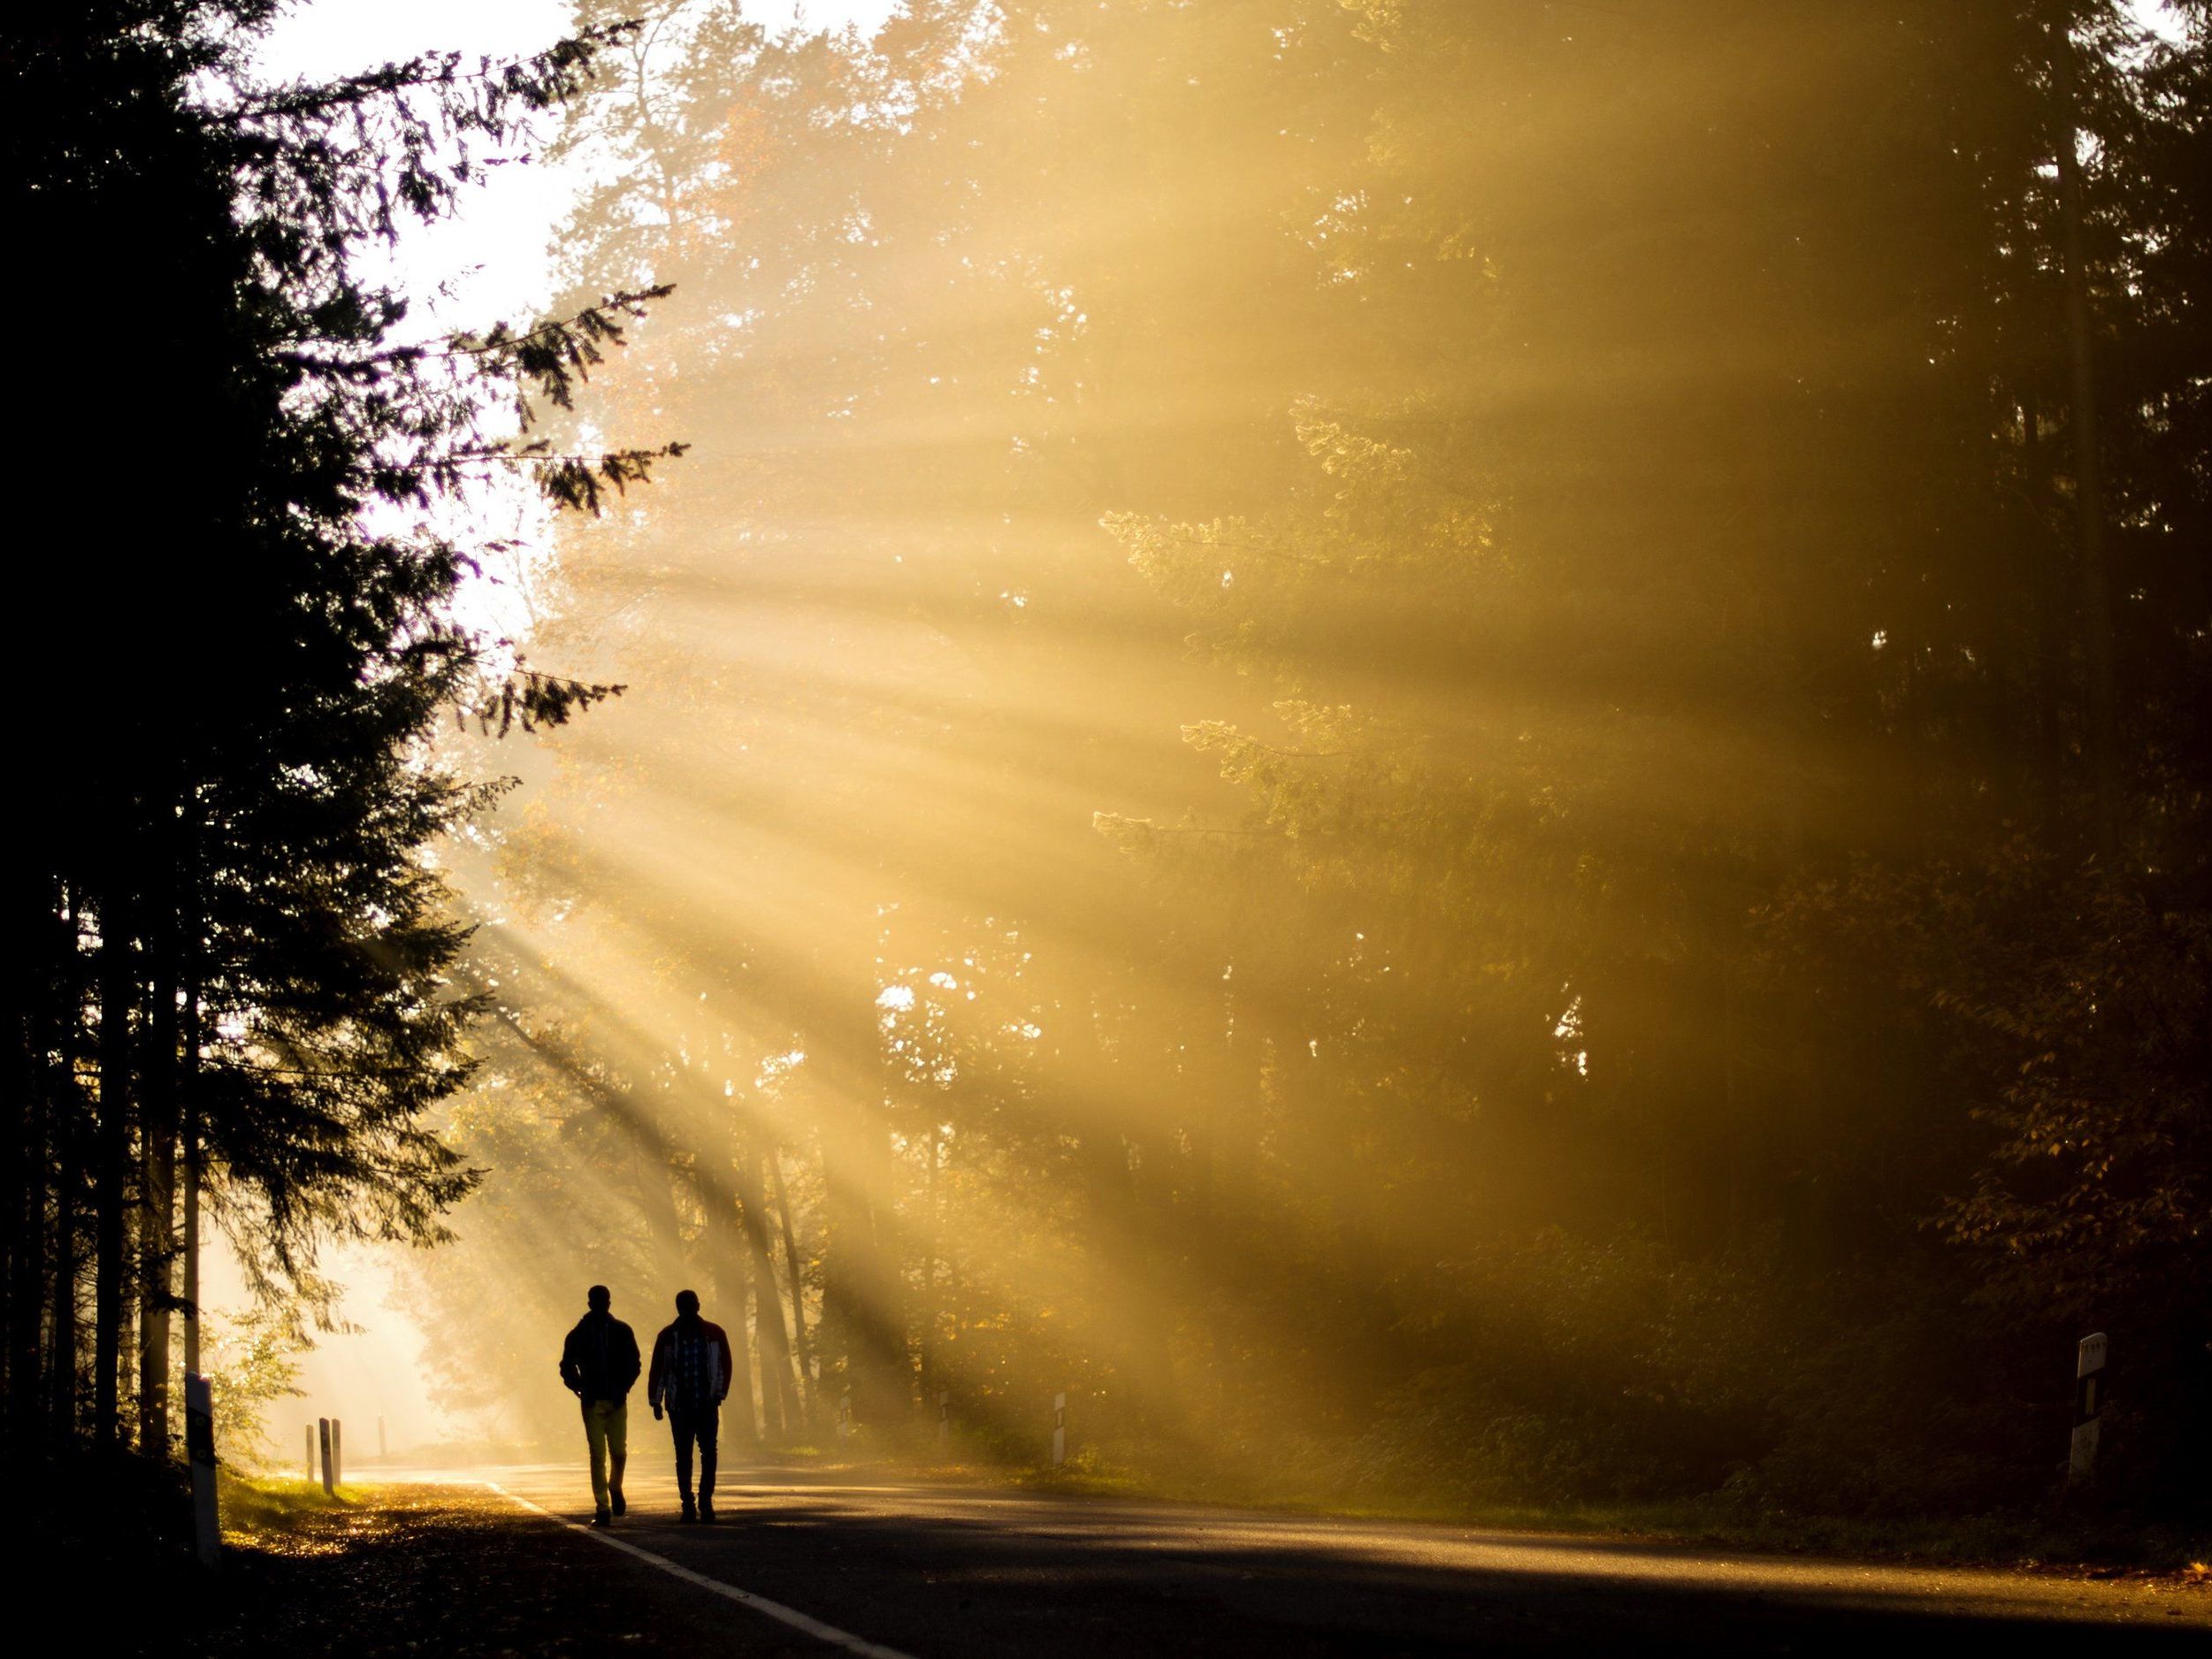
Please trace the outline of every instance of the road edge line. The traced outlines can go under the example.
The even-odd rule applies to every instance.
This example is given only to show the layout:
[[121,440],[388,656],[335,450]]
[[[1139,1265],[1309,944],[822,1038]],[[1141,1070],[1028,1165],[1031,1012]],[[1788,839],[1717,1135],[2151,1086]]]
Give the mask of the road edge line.
[[547,1509],[492,1481],[484,1481],[485,1488],[557,1525],[646,1562],[677,1578],[784,1624],[817,1640],[867,1659],[914,1659],[900,1650],[877,1644],[821,1621],[798,1609],[703,1574],[616,1536],[606,1529],[586,1525]]

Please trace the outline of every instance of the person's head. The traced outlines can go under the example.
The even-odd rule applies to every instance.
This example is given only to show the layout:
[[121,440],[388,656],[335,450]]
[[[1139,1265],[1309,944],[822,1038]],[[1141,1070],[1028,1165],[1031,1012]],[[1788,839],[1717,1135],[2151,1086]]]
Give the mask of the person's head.
[[694,1317],[699,1313],[700,1299],[694,1291],[687,1288],[679,1291],[675,1297],[675,1307],[679,1317]]
[[603,1285],[592,1285],[587,1291],[587,1305],[592,1311],[605,1312],[609,1309],[611,1298],[608,1288]]

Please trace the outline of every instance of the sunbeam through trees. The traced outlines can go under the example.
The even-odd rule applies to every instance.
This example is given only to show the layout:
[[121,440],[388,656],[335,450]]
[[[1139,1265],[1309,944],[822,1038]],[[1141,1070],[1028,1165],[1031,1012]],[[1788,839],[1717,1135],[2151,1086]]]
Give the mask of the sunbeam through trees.
[[[2044,1490],[2063,1453],[2073,1336],[2130,1328],[2132,1479],[2187,1486],[2205,1372],[2203,818],[2202,32],[2155,44],[2115,7],[1219,4],[911,5],[875,40],[770,34],[713,4],[660,12],[563,129],[597,181],[562,238],[578,279],[677,285],[578,428],[664,422],[699,445],[679,476],[561,552],[545,648],[647,691],[561,746],[546,786],[493,831],[478,952],[509,1003],[465,1112],[529,1172],[486,1195],[478,1243],[422,1266],[459,1355],[493,1279],[537,1288],[508,1315],[517,1366],[597,1258],[647,1282],[690,1270],[756,1316],[758,1396],[736,1429],[796,1436],[820,1395],[892,1438],[952,1409],[985,1444],[1027,1451],[1053,1392],[1071,1388],[1100,1455],[1145,1468],[1294,1464],[1382,1488],[1566,1497],[1728,1490],[1786,1503],[1967,1504]],[[2099,413],[2093,484],[2078,408]]]
[[[429,1393],[509,1445],[574,1449],[551,1363],[590,1283],[649,1319],[689,1285],[732,1344],[723,1453],[1036,1465],[1065,1394],[1078,1467],[1104,1483],[1427,1511],[1634,1501],[1876,1518],[2028,1509],[2064,1493],[2077,1339],[2110,1335],[2096,1504],[2135,1517],[2201,1516],[2212,1462],[2212,6],[2201,0],[904,0],[878,31],[823,32],[723,0],[578,0],[567,42],[510,64],[430,55],[330,84],[256,81],[248,52],[274,0],[132,0],[85,21],[0,23],[18,248],[12,291],[37,531],[19,519],[25,800],[8,982],[6,1371],[10,1457],[90,1443],[170,1458],[171,1325],[203,1212],[281,1324],[331,1308],[318,1246],[395,1241]],[[430,333],[364,261],[414,222],[463,213],[486,159],[533,148],[575,181],[545,317]],[[559,512],[515,577],[516,638],[469,621],[490,562],[469,502],[491,476],[533,484]]]

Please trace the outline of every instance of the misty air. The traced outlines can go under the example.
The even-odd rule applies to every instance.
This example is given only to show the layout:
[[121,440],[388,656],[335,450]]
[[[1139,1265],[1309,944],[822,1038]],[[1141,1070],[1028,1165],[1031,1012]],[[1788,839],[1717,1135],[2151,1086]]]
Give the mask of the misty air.
[[2212,1627],[2212,6],[2198,0],[118,0],[0,19],[11,240],[18,689],[0,1137],[0,1450],[18,1502],[22,1617],[122,1654],[1117,1655],[1836,1651],[1938,1640],[2006,1652],[2180,1650]]

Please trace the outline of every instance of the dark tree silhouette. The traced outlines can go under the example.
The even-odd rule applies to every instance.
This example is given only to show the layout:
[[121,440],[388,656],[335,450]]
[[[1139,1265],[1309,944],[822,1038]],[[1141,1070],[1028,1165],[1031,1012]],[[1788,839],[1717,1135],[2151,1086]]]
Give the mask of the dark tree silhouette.
[[[620,690],[536,671],[455,621],[450,605],[475,554],[434,531],[387,531],[371,508],[428,508],[486,468],[521,469],[558,504],[593,510],[681,447],[558,454],[526,432],[536,407],[560,406],[661,288],[647,284],[537,324],[426,342],[409,338],[407,300],[358,276],[361,252],[455,208],[492,149],[524,140],[530,121],[579,92],[615,27],[506,64],[431,55],[329,85],[256,85],[248,50],[277,7],[262,0],[133,0],[0,21],[11,235],[66,261],[67,281],[12,264],[27,431],[41,432],[36,552],[17,572],[24,631],[13,667],[36,703],[19,754],[20,851],[7,870],[11,941],[4,1013],[8,1453],[27,1458],[85,1428],[102,1448],[131,1437],[122,1403],[134,1392],[138,1449],[169,1455],[170,1314],[178,1304],[179,1204],[204,1196],[251,1274],[297,1311],[318,1305],[316,1243],[336,1235],[432,1241],[473,1175],[429,1127],[428,1112],[469,1075],[460,1038],[475,1008],[448,973],[465,937],[426,850],[494,792],[450,775],[425,740],[454,712],[498,728],[552,726]],[[502,409],[520,402],[524,435],[510,439]]]

